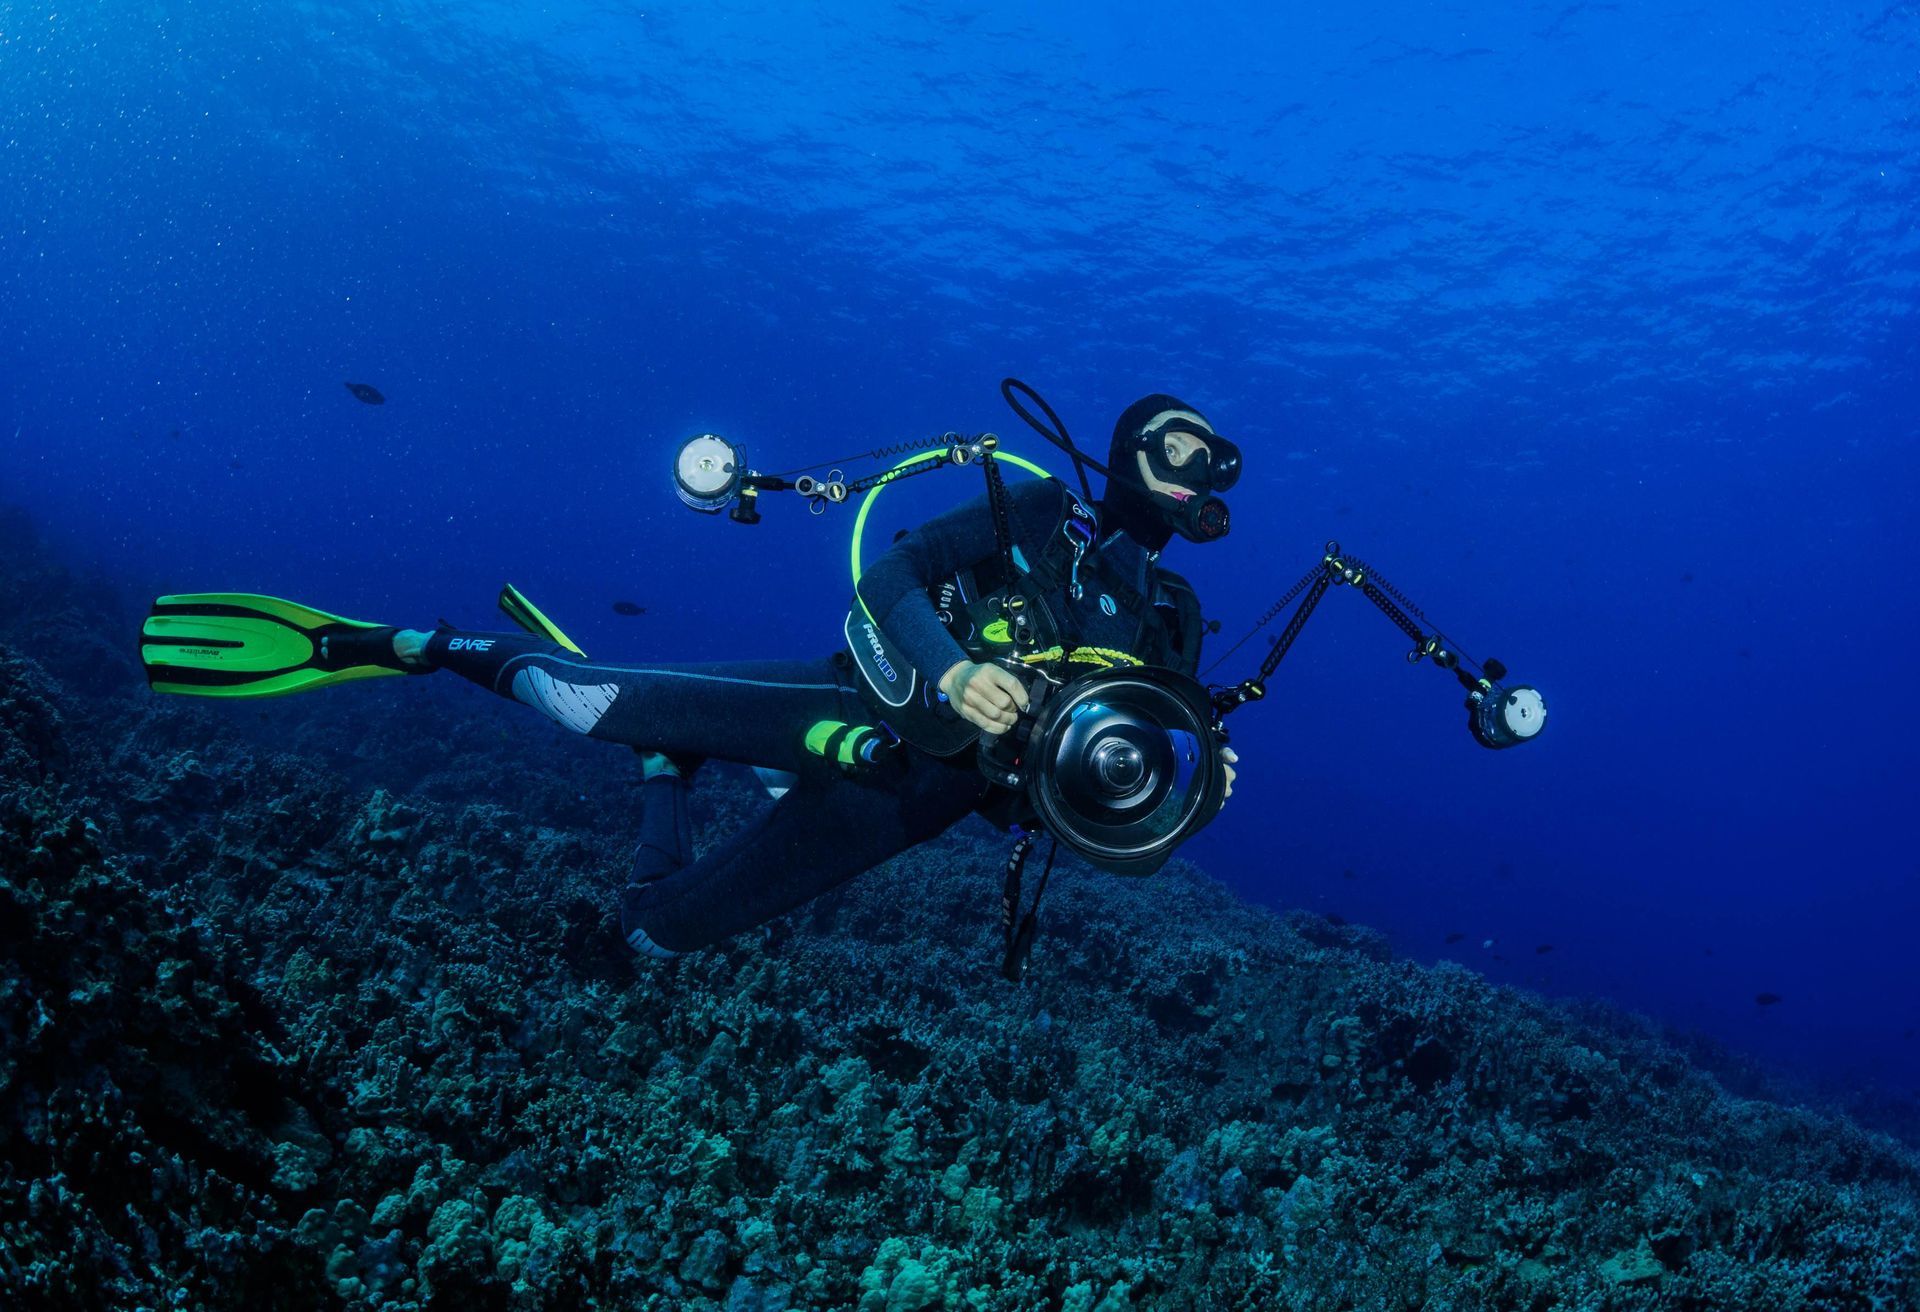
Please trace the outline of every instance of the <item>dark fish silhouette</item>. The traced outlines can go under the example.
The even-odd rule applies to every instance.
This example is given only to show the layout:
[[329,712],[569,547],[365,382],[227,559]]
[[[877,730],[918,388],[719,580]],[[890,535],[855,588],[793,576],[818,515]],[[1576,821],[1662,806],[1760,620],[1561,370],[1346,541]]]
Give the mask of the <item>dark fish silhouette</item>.
[[1770,1007],[1783,1001],[1782,995],[1770,992],[1761,992],[1756,994],[1754,1000],[1757,1005],[1763,1007]]
[[1555,951],[1555,945],[1548,943],[1536,946],[1535,951],[1536,955],[1545,955]]
[[1461,941],[1467,937],[1463,932],[1454,931],[1447,934],[1444,940],[1446,944],[1452,944]]
[[347,381],[344,385],[357,400],[369,405],[383,405],[387,399],[378,389],[368,384]]
[[1682,576],[1682,583],[1692,583],[1694,580],[1694,575],[1690,572],[1685,572]]
[[1324,918],[1328,924],[1337,927],[1345,927],[1349,922],[1343,917],[1334,913],[1325,913]]
[[638,616],[645,613],[645,608],[630,601],[620,600],[612,603],[612,610],[616,613],[623,616]]
[[1353,880],[1357,878],[1356,872],[1350,868],[1345,868],[1342,872],[1342,876],[1343,880]]

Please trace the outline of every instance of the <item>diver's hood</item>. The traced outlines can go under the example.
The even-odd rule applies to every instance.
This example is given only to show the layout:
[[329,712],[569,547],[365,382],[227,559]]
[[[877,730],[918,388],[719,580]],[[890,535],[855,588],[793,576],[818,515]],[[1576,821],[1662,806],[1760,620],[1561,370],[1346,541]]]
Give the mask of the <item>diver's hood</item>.
[[[1194,542],[1211,542],[1225,536],[1231,524],[1227,503],[1215,494],[1230,489],[1239,477],[1241,457],[1238,447],[1217,434],[1199,410],[1168,394],[1152,394],[1129,405],[1116,423],[1107,461],[1109,475],[1103,499],[1104,527],[1120,529],[1151,550],[1161,550],[1175,532]],[[1176,468],[1166,460],[1164,439],[1169,432],[1186,432],[1207,443],[1207,457]],[[1142,453],[1153,478],[1180,490],[1172,493],[1149,488],[1139,475]]]

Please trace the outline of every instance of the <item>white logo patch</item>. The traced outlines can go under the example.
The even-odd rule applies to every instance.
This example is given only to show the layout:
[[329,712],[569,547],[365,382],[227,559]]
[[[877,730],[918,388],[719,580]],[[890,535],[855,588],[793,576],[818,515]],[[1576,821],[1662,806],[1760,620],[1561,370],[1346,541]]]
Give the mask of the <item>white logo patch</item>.
[[585,685],[560,682],[538,668],[526,667],[515,673],[512,689],[515,698],[542,711],[558,723],[583,734],[591,731],[611,706],[619,691],[618,684]]

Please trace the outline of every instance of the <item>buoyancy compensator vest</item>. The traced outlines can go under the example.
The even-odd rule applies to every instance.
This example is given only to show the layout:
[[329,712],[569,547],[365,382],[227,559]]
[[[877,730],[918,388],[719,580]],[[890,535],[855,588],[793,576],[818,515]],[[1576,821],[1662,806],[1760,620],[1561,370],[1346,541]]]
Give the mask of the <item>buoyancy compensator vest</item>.
[[[1097,511],[1060,480],[1049,479],[1060,493],[1060,512],[1046,540],[1031,556],[1015,545],[1004,557],[996,553],[931,584],[925,592],[936,614],[969,659],[1063,666],[1075,671],[1159,662],[1190,672],[1195,666],[1202,626],[1197,598],[1184,579],[1150,565],[1147,597],[1109,577],[1094,583],[1094,552],[1101,530]],[[877,718],[906,742],[937,756],[954,756],[973,746],[980,732],[949,706],[933,682],[943,671],[917,671],[856,595],[843,629],[863,690]],[[1082,645],[1072,628],[1071,604],[1083,588],[1117,594],[1137,622],[1134,639],[1124,648]]]

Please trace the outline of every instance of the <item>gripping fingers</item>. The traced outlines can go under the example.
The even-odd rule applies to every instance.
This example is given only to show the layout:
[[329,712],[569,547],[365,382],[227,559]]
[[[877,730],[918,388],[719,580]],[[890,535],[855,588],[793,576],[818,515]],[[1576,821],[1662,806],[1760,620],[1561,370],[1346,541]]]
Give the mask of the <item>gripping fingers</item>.
[[998,688],[982,688],[977,698],[970,699],[976,723],[994,733],[1004,733],[1013,727],[1017,719],[1012,699]]
[[1026,690],[1021,681],[1000,667],[983,663],[955,667],[943,684],[956,710],[966,720],[989,734],[1001,734],[1015,726],[1018,711],[1026,709],[1029,703]]
[[1001,733],[1012,729],[1017,721],[1018,714],[1029,708],[1029,698],[1025,685],[1013,675],[997,666],[988,666],[987,671],[991,685],[990,690],[995,696],[997,714],[996,719],[1002,722]]
[[987,665],[982,667],[982,679],[993,691],[1002,695],[1010,705],[1024,711],[1029,707],[1029,697],[1025,686],[1016,676],[997,666]]

